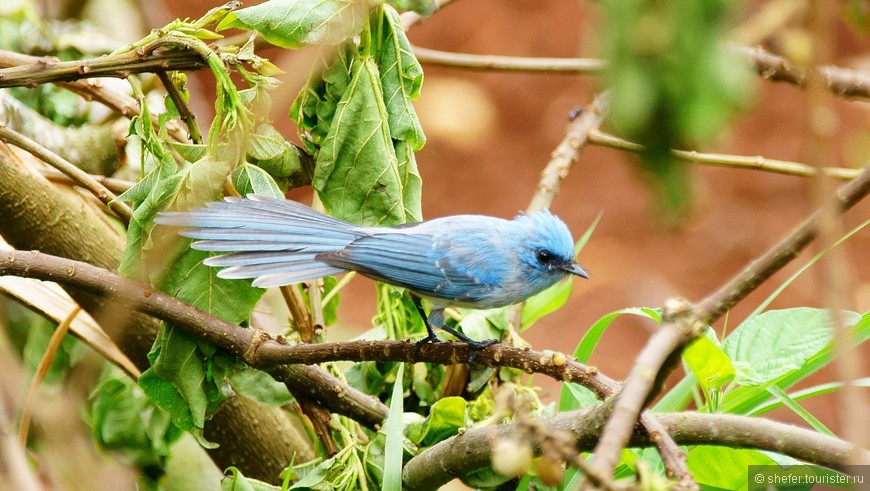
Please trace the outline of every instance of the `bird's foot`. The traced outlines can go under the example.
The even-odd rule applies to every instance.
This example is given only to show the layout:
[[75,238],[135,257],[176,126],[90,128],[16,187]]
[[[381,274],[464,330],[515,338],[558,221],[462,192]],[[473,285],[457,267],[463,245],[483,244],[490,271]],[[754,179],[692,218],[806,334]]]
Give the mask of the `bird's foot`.
[[[476,357],[478,352],[491,345],[500,342],[496,339],[489,339],[481,341],[477,341],[458,333],[461,341],[467,344],[472,348],[468,358],[467,363],[472,363]],[[417,357],[423,345],[433,343],[440,343],[444,341],[437,337],[434,333],[430,333],[427,337],[419,340],[415,343],[415,357]]]
[[478,352],[493,344],[500,342],[496,339],[489,339],[478,341],[468,338],[463,340],[467,344],[471,347],[471,352],[469,355],[467,362],[469,364],[473,363],[476,357]]
[[432,343],[439,343],[443,341],[434,334],[435,333],[430,331],[426,337],[419,340],[415,344],[415,351],[414,349],[415,358],[417,358],[422,347],[424,345]]

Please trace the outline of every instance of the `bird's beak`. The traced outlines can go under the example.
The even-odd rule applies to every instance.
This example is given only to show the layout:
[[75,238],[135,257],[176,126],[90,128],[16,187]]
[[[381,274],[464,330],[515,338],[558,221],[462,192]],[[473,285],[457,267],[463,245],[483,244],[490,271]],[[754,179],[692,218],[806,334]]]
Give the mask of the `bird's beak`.
[[562,268],[565,272],[579,276],[583,278],[588,279],[588,275],[582,267],[578,263],[574,261],[569,261],[571,262],[565,264]]

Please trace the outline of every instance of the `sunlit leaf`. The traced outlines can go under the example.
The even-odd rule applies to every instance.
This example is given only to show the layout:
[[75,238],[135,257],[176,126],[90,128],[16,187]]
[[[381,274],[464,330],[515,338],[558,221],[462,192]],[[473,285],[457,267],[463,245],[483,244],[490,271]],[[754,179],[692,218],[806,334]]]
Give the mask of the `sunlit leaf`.
[[286,48],[295,48],[312,44],[338,44],[346,40],[359,32],[367,19],[369,0],[270,0],[261,4],[237,10],[229,14],[219,26],[218,30],[233,27],[258,30],[269,43]]

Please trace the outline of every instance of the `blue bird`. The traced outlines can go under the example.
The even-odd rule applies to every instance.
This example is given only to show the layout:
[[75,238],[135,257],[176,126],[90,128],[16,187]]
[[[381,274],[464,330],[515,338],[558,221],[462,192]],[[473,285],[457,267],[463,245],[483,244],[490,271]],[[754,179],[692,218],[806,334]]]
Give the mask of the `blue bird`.
[[[479,350],[497,340],[476,341],[446,325],[444,311],[449,305],[483,309],[500,307],[520,302],[542,291],[571,273],[587,279],[587,274],[573,258],[573,240],[566,225],[548,211],[520,215],[511,220],[479,215],[452,216],[392,227],[362,227],[331,217],[296,202],[256,195],[245,198],[228,198],[188,212],[162,212],[155,221],[160,224],[187,227],[179,234],[197,240],[190,246],[197,250],[228,253],[206,259],[205,265],[224,267],[217,276],[229,279],[253,279],[253,285],[259,287],[287,285],[355,270],[372,279],[409,289],[426,326],[428,335],[417,344],[441,341],[432,329],[437,326]],[[427,318],[419,298],[430,300],[431,308]]]

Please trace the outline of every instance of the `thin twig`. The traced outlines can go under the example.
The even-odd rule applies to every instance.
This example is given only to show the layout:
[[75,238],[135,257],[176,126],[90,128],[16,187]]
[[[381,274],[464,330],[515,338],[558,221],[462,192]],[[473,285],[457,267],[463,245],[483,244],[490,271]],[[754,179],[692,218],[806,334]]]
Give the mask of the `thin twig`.
[[98,198],[120,217],[125,223],[129,223],[133,211],[124,203],[116,201],[117,196],[100,183],[95,180],[87,173],[61,157],[29,138],[4,126],[0,125],[0,140],[18,147],[30,153],[71,178]]
[[197,144],[202,143],[202,135],[196,120],[196,115],[190,109],[182,94],[169,75],[164,70],[157,74],[169,96],[178,111],[181,118],[187,126],[192,143]]
[[192,50],[166,50],[155,53],[152,46],[147,46],[142,49],[116,54],[105,55],[91,59],[67,61],[61,61],[53,57],[38,58],[35,63],[8,68],[0,69],[0,88],[21,86],[32,87],[46,83],[73,81],[90,78],[101,77],[126,78],[135,73],[148,73],[168,71],[198,70],[208,66],[203,58]]
[[45,351],[38,365],[25,400],[20,418],[18,435],[20,444],[26,446],[30,422],[35,403],[38,390],[53,361],[62,341],[69,330],[72,323],[75,318],[81,310],[80,306],[76,305],[56,328],[53,332]]
[[[129,181],[98,175],[90,174],[90,177],[114,193],[121,194],[131,188],[135,183]],[[66,175],[53,169],[47,168],[39,169],[40,174],[50,181],[54,183],[69,185],[78,185],[78,182]]]
[[308,311],[303,297],[296,285],[286,285],[278,287],[290,312],[301,340],[305,343],[312,343],[314,340],[314,329],[310,315]]
[[[730,48],[751,62],[757,73],[764,79],[779,82],[785,82],[805,88],[807,83],[807,69],[795,66],[783,57],[771,53],[760,47],[751,47],[731,43]],[[832,66],[814,67],[814,71],[823,77],[825,89],[838,96],[866,99],[870,98],[870,73],[863,71]]]
[[565,136],[552,153],[550,160],[543,170],[534,195],[527,209],[529,213],[549,207],[559,190],[560,184],[579,157],[588,142],[589,133],[600,126],[607,115],[609,102],[609,92],[603,92],[595,97],[591,103],[582,109],[582,113],[568,124]]
[[[315,431],[329,456],[334,455],[338,450],[328,425],[330,417],[329,412],[301,392],[300,388],[288,385],[288,388],[297,400],[302,411],[309,419]],[[292,316],[301,340],[305,343],[314,343],[314,327],[311,316],[306,306],[303,296],[296,285],[283,285],[279,289]]]
[[414,46],[412,50],[420,63],[484,71],[499,71],[529,73],[545,73],[583,75],[601,75],[606,68],[606,63],[603,59],[583,58],[552,58],[540,57],[528,58],[509,56],[468,54],[443,51]]
[[[761,156],[746,156],[698,152],[693,150],[671,150],[671,155],[676,158],[687,162],[721,167],[750,169],[803,177],[810,177],[817,174],[817,168],[806,164],[766,158]],[[622,139],[595,129],[590,132],[588,136],[589,143],[601,146],[634,153],[640,153],[645,149],[642,145]],[[823,167],[822,171],[828,176],[847,181],[855,178],[861,173],[862,169],[856,169],[837,167]]]

